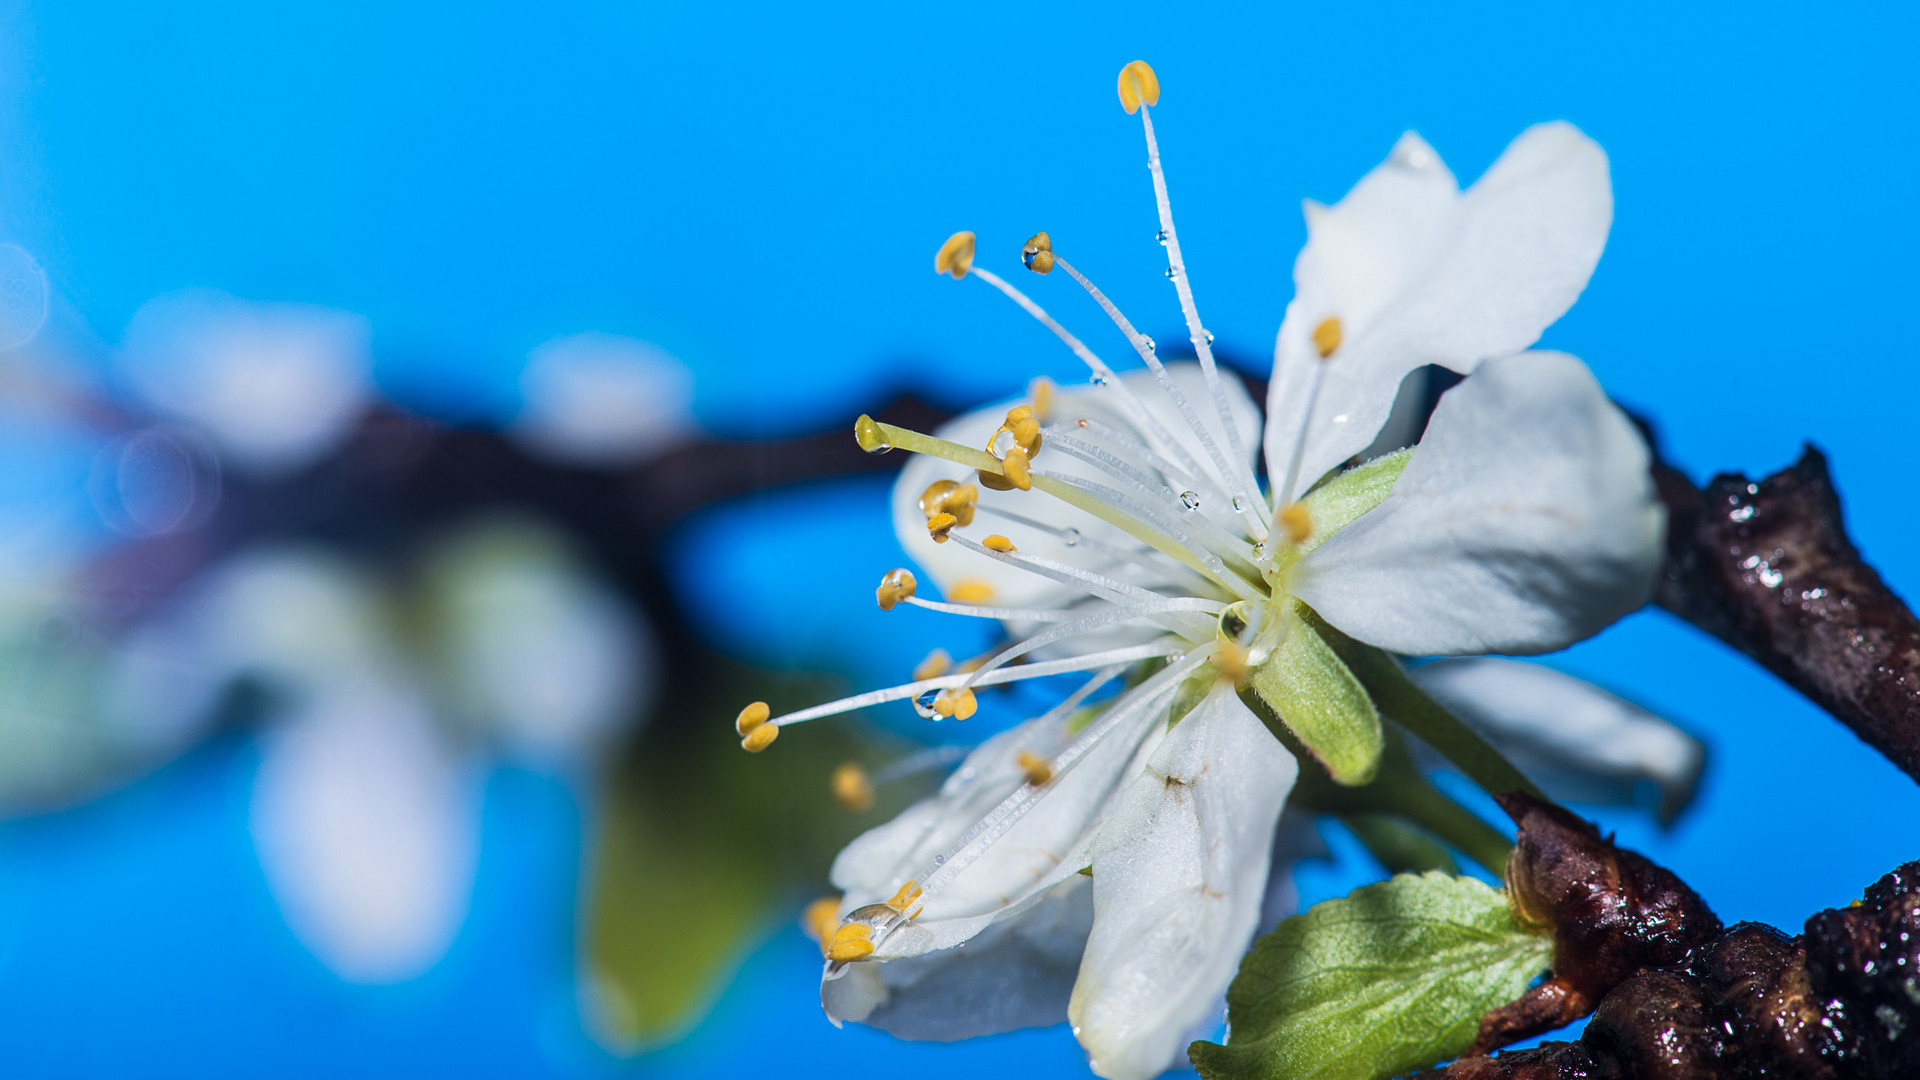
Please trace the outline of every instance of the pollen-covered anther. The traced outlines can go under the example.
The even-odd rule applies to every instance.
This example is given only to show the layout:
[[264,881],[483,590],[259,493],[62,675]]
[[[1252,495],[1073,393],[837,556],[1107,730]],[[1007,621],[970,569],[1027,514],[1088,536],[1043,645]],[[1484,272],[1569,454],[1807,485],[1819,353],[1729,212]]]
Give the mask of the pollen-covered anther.
[[1036,234],[1028,240],[1022,251],[1023,264],[1030,270],[1041,275],[1049,274],[1054,265],[1054,259],[1049,235],[1043,231]]
[[769,705],[763,701],[756,701],[741,709],[736,720],[736,730],[739,735],[746,736],[765,723],[771,715]]
[[991,534],[982,541],[983,546],[994,551],[1004,553],[1010,553],[1018,549],[1008,537],[998,534]]
[[946,689],[939,692],[931,706],[934,712],[943,718],[966,720],[976,713],[978,707],[976,697],[971,689],[963,687],[956,690]]
[[772,744],[779,735],[780,727],[770,723],[762,723],[746,733],[741,743],[743,749],[751,753],[759,753]]
[[1123,107],[1128,114],[1136,113],[1143,104],[1149,106],[1157,105],[1160,91],[1157,75],[1145,61],[1134,60],[1121,69],[1118,79],[1118,93]]
[[971,525],[979,497],[979,491],[975,485],[951,480],[941,480],[930,485],[921,495],[918,506],[929,518],[942,513],[952,514],[960,527]]
[[[945,592],[950,602],[968,604],[981,604],[993,598],[994,590],[990,583],[982,580],[969,578],[957,582]],[[961,665],[960,671],[966,672],[978,667],[979,663],[968,661],[972,666]]]
[[1303,543],[1312,536],[1313,526],[1311,514],[1304,503],[1296,501],[1285,507],[1279,515],[1279,521],[1286,531],[1290,541],[1295,544]]
[[826,946],[826,956],[831,962],[842,963],[863,959],[874,951],[871,927],[864,923],[848,922],[840,925]]
[[863,813],[871,809],[874,803],[874,790],[866,770],[856,762],[848,761],[838,766],[831,775],[830,787],[836,802],[844,809],[851,813]]
[[956,280],[962,279],[971,271],[975,250],[975,234],[969,230],[953,233],[944,243],[936,254],[935,266],[936,272],[949,274]]
[[[1025,450],[1029,460],[1038,456],[1042,443],[1040,424],[1032,407],[1027,405],[1018,405],[1009,409],[1001,428],[1010,435],[1013,443]],[[1011,447],[999,446],[1000,456]],[[989,453],[997,448],[990,447]]]
[[1343,328],[1341,320],[1337,317],[1328,317],[1320,322],[1313,331],[1311,337],[1319,356],[1323,360],[1329,359],[1341,345],[1343,338]]
[[1057,390],[1056,386],[1051,379],[1041,376],[1031,380],[1028,389],[1028,396],[1032,403],[1032,408],[1035,419],[1042,424],[1048,423],[1053,416]]
[[[917,584],[915,576],[904,568],[896,568],[885,575],[876,590],[876,597],[879,607],[883,610],[890,610],[903,600],[915,595]],[[935,540],[945,540],[945,535],[936,535]]]
[[951,656],[945,649],[935,648],[913,669],[912,680],[917,682],[938,677],[951,669],[953,661]]
[[903,884],[893,897],[885,902],[887,907],[898,913],[905,914],[919,902],[923,894],[923,890],[916,880],[909,880]]
[[1020,750],[1016,760],[1028,783],[1035,787],[1043,786],[1052,779],[1053,771],[1051,764],[1045,759],[1027,750]]
[[1244,684],[1249,673],[1248,658],[1248,650],[1237,642],[1229,639],[1222,638],[1217,640],[1212,662],[1219,674],[1222,681],[1237,686]]
[[823,951],[830,942],[839,919],[840,897],[826,896],[811,902],[803,911],[800,921],[803,930],[811,937],[821,944]]
[[948,540],[950,531],[959,523],[957,517],[950,513],[941,512],[928,519],[927,525],[930,536],[937,543],[944,543]]
[[1004,477],[1013,487],[1023,491],[1031,490],[1032,484],[1029,455],[1024,447],[1017,446],[1007,451],[1001,462]]

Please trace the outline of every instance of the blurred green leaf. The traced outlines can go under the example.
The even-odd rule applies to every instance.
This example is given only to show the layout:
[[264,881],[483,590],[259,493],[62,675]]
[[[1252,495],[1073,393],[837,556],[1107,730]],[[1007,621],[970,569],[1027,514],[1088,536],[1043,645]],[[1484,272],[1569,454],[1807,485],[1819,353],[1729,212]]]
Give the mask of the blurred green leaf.
[[1472,1044],[1483,1013],[1518,998],[1551,960],[1551,938],[1523,929],[1510,914],[1504,894],[1474,879],[1431,872],[1373,884],[1289,919],[1256,942],[1228,991],[1229,1044],[1195,1042],[1188,1055],[1205,1080],[1380,1080],[1458,1056]]

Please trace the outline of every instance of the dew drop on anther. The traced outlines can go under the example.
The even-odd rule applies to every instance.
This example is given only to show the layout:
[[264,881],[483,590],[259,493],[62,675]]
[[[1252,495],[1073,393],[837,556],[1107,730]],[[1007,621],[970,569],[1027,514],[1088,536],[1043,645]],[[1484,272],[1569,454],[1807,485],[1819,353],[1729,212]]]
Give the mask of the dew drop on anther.
[[921,693],[912,699],[913,706],[920,716],[926,719],[933,720],[941,719],[938,713],[934,711],[933,704],[941,691],[937,689],[931,689]]
[[1180,501],[1185,508],[1190,511],[1197,510],[1200,505],[1200,498],[1197,492],[1191,490],[1181,491],[1179,497]]
[[997,459],[1004,459],[1007,453],[1018,444],[1018,439],[1010,430],[1003,428],[995,433],[988,445],[987,449],[990,454]]
[[1067,527],[1061,534],[1061,538],[1065,546],[1071,547],[1077,545],[1081,535],[1077,529],[1072,527]]

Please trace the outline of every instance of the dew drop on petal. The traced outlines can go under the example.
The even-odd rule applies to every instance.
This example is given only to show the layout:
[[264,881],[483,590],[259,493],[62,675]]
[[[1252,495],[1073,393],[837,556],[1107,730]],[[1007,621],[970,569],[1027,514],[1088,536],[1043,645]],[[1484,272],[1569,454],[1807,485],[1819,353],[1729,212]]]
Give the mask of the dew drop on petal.
[[1061,538],[1065,546],[1071,547],[1077,545],[1081,535],[1077,528],[1067,527],[1061,534]]
[[1180,492],[1179,498],[1182,505],[1189,511],[1197,510],[1200,505],[1200,498],[1197,492],[1190,490]]

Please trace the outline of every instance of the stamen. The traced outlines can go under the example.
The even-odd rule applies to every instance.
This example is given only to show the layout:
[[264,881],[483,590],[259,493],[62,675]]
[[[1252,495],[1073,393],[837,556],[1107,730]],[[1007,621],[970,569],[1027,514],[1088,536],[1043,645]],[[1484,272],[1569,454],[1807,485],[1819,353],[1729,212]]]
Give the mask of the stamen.
[[[975,686],[995,685],[1071,672],[1095,670],[1113,664],[1123,664],[1171,655],[1181,650],[1179,643],[1149,643],[1107,650],[1084,656],[1044,661],[998,670],[978,680]],[[916,697],[928,691],[951,688],[966,682],[967,672],[955,672],[845,698],[774,718],[765,722],[764,727],[786,726],[888,702]]]
[[836,963],[845,963],[863,958],[873,952],[872,928],[865,923],[847,922],[839,926],[825,950],[828,961]]
[[1047,784],[1054,774],[1051,765],[1044,759],[1026,750],[1021,750],[1018,755],[1017,762],[1024,773],[1028,784],[1036,788]]
[[1188,491],[1177,495],[1174,490],[1100,446],[1056,432],[1054,437],[1062,450],[1125,482],[1148,501],[1144,504],[1152,515],[1147,520],[1179,538],[1181,532],[1189,528],[1205,542],[1194,554],[1206,557],[1202,552],[1231,555],[1246,563],[1245,570],[1253,569],[1253,549],[1245,541],[1228,533],[1206,515],[1181,515],[1178,521],[1154,510],[1155,506],[1167,506],[1177,501],[1187,510],[1193,510],[1198,493]]
[[[884,611],[892,610],[899,602],[913,597],[917,587],[917,582],[913,574],[904,568],[896,568],[885,575],[876,590],[878,606]],[[941,515],[946,518],[952,515]]]
[[1136,60],[1125,65],[1120,72],[1118,83],[1119,98],[1127,114],[1133,114],[1144,104],[1149,106],[1157,105],[1159,97],[1159,86],[1157,76],[1151,67],[1144,61]]
[[961,528],[971,524],[979,499],[978,489],[973,485],[951,480],[940,480],[930,485],[919,498],[918,505],[925,515],[930,518],[941,513],[953,514]]
[[991,534],[984,539],[983,546],[995,551],[1003,553],[1009,553],[1015,551],[1016,547],[1008,537],[1000,534]]
[[973,692],[969,687],[963,686],[956,689],[941,690],[936,696],[931,706],[932,710],[943,718],[955,718],[963,721],[968,719],[977,712],[978,704]]
[[839,921],[839,908],[842,902],[840,897],[826,896],[813,901],[804,909],[800,921],[802,928],[825,948],[829,943]]
[[1032,481],[1028,452],[1022,447],[1016,446],[1007,451],[1001,462],[1004,477],[1013,487],[1023,491],[1032,490]]
[[1129,599],[1159,600],[1165,598],[1149,590],[1074,566],[1023,552],[1002,554],[992,551],[964,536],[957,536],[957,540],[963,546],[985,555],[1062,583],[1075,586],[1094,595],[1117,603]]
[[945,543],[949,538],[950,531],[959,523],[957,517],[950,513],[940,513],[928,518],[927,527],[931,537],[936,543]]
[[969,230],[955,233],[944,242],[936,255],[935,264],[936,273],[947,273],[957,280],[964,278],[971,269],[975,251],[975,234]]
[[956,582],[948,592],[949,600],[957,604],[980,604],[992,598],[994,591],[990,583],[983,580],[970,578]]
[[1246,558],[1229,550],[1237,564],[1230,568],[1222,557],[1192,538],[1172,519],[1152,507],[1111,488],[1077,477],[1050,472],[1035,474],[1037,478],[1046,478],[1086,492],[1140,520],[1162,530],[1188,553],[1190,566],[1194,559],[1214,582],[1244,599],[1253,599],[1267,595],[1242,574],[1250,572],[1258,579],[1258,572]]
[[765,701],[755,701],[742,709],[736,718],[736,732],[744,737],[766,722],[770,715],[770,708]]
[[1089,615],[1070,623],[1053,626],[1005,648],[969,677],[968,685],[972,685],[1011,661],[1056,641],[1111,626],[1134,622],[1150,616],[1178,612],[1202,612],[1217,616],[1227,605],[1218,601],[1187,597],[1164,598],[1158,602],[1115,608]]
[[[1211,348],[1212,337],[1200,320],[1181,252],[1177,231],[1173,222],[1167,186],[1148,107],[1140,108],[1161,230],[1169,261],[1168,276],[1174,283],[1189,334],[1226,436],[1233,464],[1238,471],[1223,470],[1222,475],[1243,489],[1234,493],[1257,505],[1259,490],[1224,389]],[[1150,106],[1158,103],[1158,79],[1144,62],[1135,61],[1122,70],[1121,81],[1124,87],[1131,71],[1141,103]],[[1269,524],[1261,507],[1262,525]]]
[[[1187,458],[1185,449],[1158,420],[1125,382],[1083,343],[1022,292],[985,268],[975,268],[971,275],[993,286],[1051,331],[1093,371],[1093,380],[1096,385],[1112,390],[1128,418],[1150,437],[1160,441],[1169,454]],[[862,446],[870,452],[880,452],[863,442]]]
[[1032,237],[1023,248],[1022,257],[1024,265],[1030,270],[1043,276],[1051,272],[1054,262],[1049,235],[1043,231]]
[[1303,502],[1294,502],[1287,505],[1278,518],[1287,531],[1289,540],[1296,545],[1302,544],[1312,535],[1313,529],[1311,513]]
[[1042,424],[1050,423],[1055,405],[1056,387],[1052,380],[1043,376],[1034,378],[1029,384],[1028,395],[1031,400],[1035,419]]
[[[913,669],[912,676],[913,680],[918,681],[934,678],[945,673],[952,667],[952,657],[945,649],[935,648]],[[923,604],[931,602],[921,601]]]
[[1284,482],[1272,492],[1274,505],[1285,507],[1294,503],[1294,487],[1300,481],[1299,472],[1303,465],[1304,451],[1318,399],[1324,381],[1325,371],[1343,339],[1343,325],[1337,317],[1329,317],[1317,325],[1312,335],[1321,362],[1314,366],[1302,419],[1289,459]]
[[1311,336],[1321,360],[1328,360],[1339,347],[1343,337],[1343,329],[1341,321],[1338,317],[1328,317],[1316,326]]
[[[1081,617],[1087,613],[1083,610],[1024,608],[988,606],[966,603],[944,603],[917,598],[906,601],[914,606],[929,610],[962,616],[992,619],[998,621],[1027,622],[1064,622]],[[943,666],[938,670],[922,676],[916,668],[916,678],[928,678],[945,672],[948,668]],[[946,655],[941,652],[943,663]]]
[[771,723],[762,723],[748,732],[742,740],[742,748],[751,753],[759,753],[772,744],[779,735],[779,726]]
[[874,788],[865,770],[857,762],[847,761],[838,766],[831,775],[830,789],[836,802],[844,809],[852,813],[863,813],[871,809],[874,803]]

